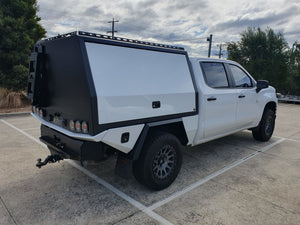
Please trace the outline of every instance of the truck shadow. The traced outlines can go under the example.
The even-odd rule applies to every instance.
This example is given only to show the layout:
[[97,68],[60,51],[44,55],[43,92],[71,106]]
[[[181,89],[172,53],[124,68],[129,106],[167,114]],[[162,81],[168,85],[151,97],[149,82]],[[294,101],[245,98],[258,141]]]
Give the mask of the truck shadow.
[[104,162],[92,165],[87,165],[86,168],[90,171],[122,191],[126,194],[145,205],[148,206],[178,191],[199,180],[244,157],[272,143],[276,139],[274,138],[267,142],[259,142],[254,140],[250,132],[244,131],[226,137],[202,144],[192,148],[188,147],[182,149],[183,157],[183,162],[181,170],[177,178],[171,186],[161,191],[156,191],[150,190],[138,183],[133,176],[132,176],[127,179],[122,178],[114,174],[114,169],[116,158],[111,158]]

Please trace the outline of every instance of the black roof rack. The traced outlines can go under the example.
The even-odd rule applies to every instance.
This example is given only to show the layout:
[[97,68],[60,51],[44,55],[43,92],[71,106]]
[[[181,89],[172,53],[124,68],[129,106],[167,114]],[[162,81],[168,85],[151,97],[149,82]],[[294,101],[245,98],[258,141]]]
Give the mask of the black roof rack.
[[77,32],[75,31],[73,32],[72,32],[60,35],[53,37],[47,38],[40,41],[49,41],[57,39],[62,38],[73,36],[77,34]]
[[165,48],[180,50],[184,50],[184,48],[170,45],[154,43],[152,42],[140,41],[126,38],[116,37],[111,37],[113,36],[99,34],[81,31],[75,31],[73,32],[72,32],[60,35],[42,40],[43,41],[49,41],[61,38],[64,38],[76,35],[91,37],[99,38],[104,39],[119,41],[124,42],[135,44],[145,45],[158,47]]

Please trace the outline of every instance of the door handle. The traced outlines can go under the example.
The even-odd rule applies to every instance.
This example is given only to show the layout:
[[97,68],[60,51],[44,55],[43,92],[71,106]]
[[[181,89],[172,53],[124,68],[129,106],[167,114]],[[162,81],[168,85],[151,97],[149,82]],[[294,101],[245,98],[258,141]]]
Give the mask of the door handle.
[[207,98],[207,101],[214,101],[218,99],[214,97],[209,97],[211,98]]
[[244,98],[245,96],[246,95],[242,95],[238,96],[238,98]]

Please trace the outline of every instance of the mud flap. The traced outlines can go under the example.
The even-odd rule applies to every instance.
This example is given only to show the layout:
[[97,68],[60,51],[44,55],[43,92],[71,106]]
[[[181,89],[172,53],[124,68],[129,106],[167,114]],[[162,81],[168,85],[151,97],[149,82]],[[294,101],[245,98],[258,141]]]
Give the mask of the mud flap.
[[132,168],[133,160],[128,159],[125,154],[119,153],[118,155],[116,164],[115,169],[115,173],[119,176],[126,179],[130,178],[132,175]]

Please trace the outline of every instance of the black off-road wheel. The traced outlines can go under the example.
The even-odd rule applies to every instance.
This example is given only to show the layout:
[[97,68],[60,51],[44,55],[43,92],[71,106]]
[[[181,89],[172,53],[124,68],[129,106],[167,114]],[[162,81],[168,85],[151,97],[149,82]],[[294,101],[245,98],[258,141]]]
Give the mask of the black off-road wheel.
[[157,190],[161,190],[169,186],[176,178],[180,170],[182,162],[181,145],[177,138],[173,135],[168,133],[160,132],[155,132],[148,139],[145,144],[140,157],[137,161],[133,163],[133,173],[136,179],[142,184],[152,189]]
[[268,141],[271,137],[273,133],[275,126],[275,112],[270,109],[266,109],[263,114],[262,118],[258,126],[252,130],[252,134],[254,138],[255,139],[259,141]]

